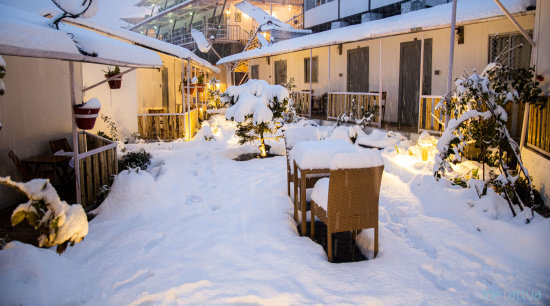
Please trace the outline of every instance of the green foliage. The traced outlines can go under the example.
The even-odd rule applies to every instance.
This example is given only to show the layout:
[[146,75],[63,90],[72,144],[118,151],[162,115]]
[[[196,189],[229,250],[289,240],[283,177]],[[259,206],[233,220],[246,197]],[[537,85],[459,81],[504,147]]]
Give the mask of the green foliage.
[[204,83],[204,74],[203,76],[202,74],[198,76],[197,79],[199,85],[205,84]]
[[507,200],[514,216],[516,215],[513,205],[517,205],[522,211],[525,206],[532,207],[534,199],[532,184],[530,178],[525,178],[528,186],[530,196],[523,199],[518,194],[518,186],[515,182],[520,182],[520,174],[526,175],[527,171],[523,166],[521,159],[519,146],[511,137],[506,125],[508,118],[506,110],[510,104],[524,102],[537,106],[542,104],[541,92],[535,79],[534,68],[526,69],[513,69],[496,64],[490,64],[480,76],[475,72],[471,75],[464,75],[456,81],[457,88],[454,98],[450,94],[437,106],[444,114],[456,119],[451,119],[438,144],[439,153],[434,166],[434,175],[439,179],[450,167],[450,163],[460,162],[462,153],[467,145],[474,145],[481,149],[481,162],[499,168],[501,174],[490,173],[487,185],[491,186]]
[[101,70],[109,76],[107,77],[110,77],[116,75],[120,73],[120,69],[119,66],[115,66],[115,67],[112,71],[109,65],[107,71],[103,70]]
[[106,134],[102,131],[98,131],[96,134],[101,137],[112,141],[114,141],[116,140],[112,138]]
[[139,168],[142,170],[146,170],[150,164],[152,156],[149,152],[147,152],[143,149],[139,150],[141,151],[135,152],[130,152],[124,155],[119,161],[119,171],[127,170],[130,169]]
[[465,181],[461,178],[454,178],[453,180],[453,184],[456,185],[460,186],[464,188],[465,188],[469,187],[467,186],[467,182]]
[[208,88],[207,91],[207,108],[212,109],[218,109],[222,108],[226,106],[226,105],[225,101],[224,103],[221,98],[222,94],[219,88],[219,81],[214,77],[213,77],[209,80],[209,84],[212,89]]
[[[112,118],[106,115],[102,114],[101,113],[101,118],[107,125],[109,129],[109,137],[107,137],[105,138],[112,140],[110,141],[115,141],[119,140],[119,137],[117,128],[116,124]],[[99,133],[98,131],[98,135],[100,136]],[[105,135],[105,133],[102,134]]]

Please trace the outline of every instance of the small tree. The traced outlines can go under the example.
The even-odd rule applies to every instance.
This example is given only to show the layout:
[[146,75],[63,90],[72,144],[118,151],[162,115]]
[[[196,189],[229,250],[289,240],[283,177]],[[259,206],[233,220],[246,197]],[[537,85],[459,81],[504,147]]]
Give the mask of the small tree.
[[25,220],[40,234],[38,241],[40,247],[48,247],[57,246],[57,253],[62,254],[70,243],[71,247],[84,239],[88,232],[88,227],[87,216],[80,204],[68,205],[65,201],[61,201],[55,189],[47,179],[36,179],[26,183],[14,182],[8,177],[0,177],[0,183],[16,189],[26,195],[29,200],[25,203],[20,204],[13,212],[11,218],[12,227]]
[[[500,174],[492,173],[484,189],[491,186],[506,199],[514,216],[517,216],[514,206],[518,206],[522,211],[526,206],[532,208],[534,204],[533,186],[527,170],[522,163],[519,145],[511,136],[506,126],[508,118],[506,108],[509,104],[523,102],[538,106],[542,106],[541,91],[534,77],[534,68],[526,69],[513,69],[491,62],[480,75],[475,72],[471,75],[466,74],[456,80],[456,89],[452,98],[450,94],[436,106],[451,118],[437,145],[438,153],[435,158],[434,175],[438,178],[442,177],[446,172],[451,170],[450,163],[461,162],[461,154],[468,143],[479,144],[482,148],[482,159],[485,152],[494,152],[496,165],[500,169]],[[516,182],[526,180],[529,195],[526,199],[521,197]],[[525,178],[520,178],[521,173]]]
[[262,157],[266,157],[269,152],[270,147],[265,144],[265,139],[277,139],[281,137],[276,135],[278,130],[284,124],[284,115],[288,110],[290,97],[288,91],[285,87],[278,85],[269,85],[266,81],[260,80],[250,80],[246,83],[239,86],[231,86],[224,94],[224,100],[229,102],[231,106],[226,113],[226,119],[236,121],[237,125],[236,136],[240,138],[239,144],[260,140],[260,149]]
[[220,82],[214,77],[212,77],[209,81],[209,86],[207,90],[207,100],[208,102],[207,107],[213,109],[219,109],[225,106],[225,103],[222,101],[221,96],[222,94],[220,90]]

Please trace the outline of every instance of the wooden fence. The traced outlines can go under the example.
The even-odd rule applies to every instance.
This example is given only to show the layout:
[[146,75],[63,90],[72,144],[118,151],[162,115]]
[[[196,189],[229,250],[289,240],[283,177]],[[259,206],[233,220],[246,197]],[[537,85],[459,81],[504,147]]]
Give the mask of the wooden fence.
[[310,116],[310,101],[311,93],[308,91],[301,91],[299,92],[294,92],[292,96],[294,105],[296,109],[297,114],[303,116]]
[[374,122],[379,128],[381,125],[380,115],[382,110],[380,100],[381,102],[381,95],[377,93],[343,92],[328,92],[327,118],[334,120],[339,116],[345,112],[348,113],[352,110],[352,103],[355,98],[355,113],[360,115],[362,107],[366,110],[373,106],[377,105],[379,108],[379,112],[374,121]]
[[108,185],[112,175],[118,174],[117,143],[101,137],[82,131],[79,135],[79,148],[78,163],[80,174],[81,203],[84,207],[91,204],[96,201],[98,192],[103,185]]
[[[435,109],[437,105],[444,97],[440,96],[424,95],[420,97],[419,110],[418,129],[419,133],[426,131],[442,134],[444,130],[445,121],[445,117],[440,110]],[[507,127],[512,137],[518,140],[521,136],[521,131],[523,122],[525,107],[525,103],[508,103],[505,109],[508,115]],[[487,110],[483,107],[483,111]]]
[[548,97],[548,101],[544,108],[534,106],[530,106],[529,110],[528,125],[526,139],[527,144],[526,144],[529,148],[533,149],[546,156],[546,157],[550,157],[550,97]]
[[148,140],[172,140],[184,138],[188,135],[192,137],[197,129],[198,127],[199,114],[202,113],[197,109],[190,111],[191,133],[189,131],[189,126],[187,122],[188,117],[186,113],[160,113],[138,114],[138,131],[143,139]]

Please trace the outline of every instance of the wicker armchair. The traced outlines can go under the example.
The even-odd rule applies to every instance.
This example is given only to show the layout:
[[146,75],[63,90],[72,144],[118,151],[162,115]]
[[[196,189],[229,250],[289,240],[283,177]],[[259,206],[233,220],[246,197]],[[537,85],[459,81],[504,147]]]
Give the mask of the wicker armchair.
[[317,216],[321,221],[327,225],[328,261],[332,262],[333,253],[332,246],[332,233],[348,231],[353,231],[353,238],[361,229],[370,228],[374,228],[374,257],[378,252],[378,214],[379,196],[384,165],[375,167],[363,168],[331,170],[329,178],[325,178],[321,180],[316,184],[312,198],[311,213],[311,238],[314,234],[314,216]]

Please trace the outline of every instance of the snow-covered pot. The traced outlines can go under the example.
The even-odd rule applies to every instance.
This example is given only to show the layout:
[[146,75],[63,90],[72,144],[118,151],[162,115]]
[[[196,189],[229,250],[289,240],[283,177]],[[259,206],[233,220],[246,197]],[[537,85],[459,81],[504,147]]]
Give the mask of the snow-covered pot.
[[[119,77],[108,81],[108,82],[110,89],[118,89],[121,87],[122,77],[123,76],[119,76]],[[105,78],[109,78],[117,74],[105,74]]]
[[101,106],[100,102],[97,98],[93,98],[83,104],[75,105],[74,104],[73,109],[74,115],[77,127],[80,129],[86,130],[93,129],[96,120]]

